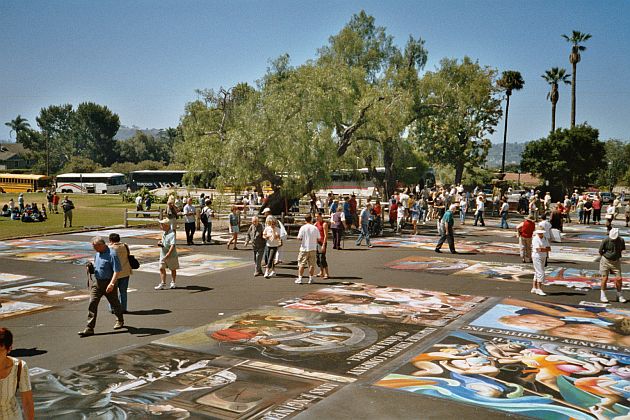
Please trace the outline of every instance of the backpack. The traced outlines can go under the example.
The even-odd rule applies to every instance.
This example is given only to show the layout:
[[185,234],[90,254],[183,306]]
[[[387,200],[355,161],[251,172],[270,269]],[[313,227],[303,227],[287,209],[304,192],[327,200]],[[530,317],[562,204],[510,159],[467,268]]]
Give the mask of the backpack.
[[201,221],[204,225],[208,223],[208,217],[207,213],[204,208],[204,210],[201,212],[200,219]]
[[128,254],[128,260],[131,268],[133,269],[137,269],[140,267],[140,263],[139,262],[130,252],[129,248],[127,244],[124,244]]

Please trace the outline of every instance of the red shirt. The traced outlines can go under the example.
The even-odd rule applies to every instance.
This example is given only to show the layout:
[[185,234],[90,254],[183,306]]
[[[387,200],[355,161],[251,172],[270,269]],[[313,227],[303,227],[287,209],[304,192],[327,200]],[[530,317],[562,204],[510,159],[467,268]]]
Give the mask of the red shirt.
[[320,235],[320,237],[318,241],[319,244],[323,244],[324,238],[325,237],[324,234],[325,234],[324,229],[324,225],[323,227],[324,222],[317,222],[316,221],[315,226],[319,231]]
[[381,213],[381,206],[380,204],[376,204],[373,208],[373,211],[375,215],[379,216]]
[[520,235],[521,236],[525,238],[531,238],[533,237],[533,233],[536,229],[536,226],[534,222],[530,220],[525,219],[522,226],[519,231]]

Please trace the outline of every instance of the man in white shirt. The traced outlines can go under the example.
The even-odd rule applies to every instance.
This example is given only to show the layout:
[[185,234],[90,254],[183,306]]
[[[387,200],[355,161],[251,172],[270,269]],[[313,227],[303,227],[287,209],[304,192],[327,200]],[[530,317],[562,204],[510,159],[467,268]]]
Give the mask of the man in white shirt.
[[485,195],[481,194],[477,197],[476,205],[476,209],[474,217],[474,226],[477,226],[478,222],[480,222],[481,226],[485,226],[485,223],[483,217],[484,212],[485,208]]
[[[143,202],[141,193],[138,195],[137,195],[135,199],[136,209],[138,211],[143,211],[143,207],[142,202]],[[139,217],[137,213],[136,212],[136,217]]]
[[196,228],[196,210],[192,203],[193,201],[191,196],[187,200],[187,204],[183,207],[184,219],[186,236],[188,245],[194,245],[193,240],[194,235]]
[[315,270],[317,257],[316,254],[318,240],[320,236],[320,232],[312,223],[312,216],[308,213],[305,217],[306,224],[301,227],[298,233],[297,238],[301,240],[300,250],[298,256],[298,276],[294,283],[298,284],[302,284],[302,277],[306,264],[309,268],[309,277],[308,284],[312,284],[312,279]]

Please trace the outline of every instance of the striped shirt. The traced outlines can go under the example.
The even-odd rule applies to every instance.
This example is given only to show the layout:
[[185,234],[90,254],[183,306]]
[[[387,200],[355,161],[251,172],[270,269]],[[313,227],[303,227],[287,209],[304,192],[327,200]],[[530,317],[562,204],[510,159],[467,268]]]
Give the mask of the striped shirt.
[[[22,415],[21,410],[18,406],[16,395],[17,377],[19,359],[8,357],[13,363],[11,370],[6,378],[0,379],[0,419],[22,419]],[[19,388],[19,392],[26,392],[31,390],[31,385],[28,372],[28,368],[26,362],[22,361],[22,368]]]

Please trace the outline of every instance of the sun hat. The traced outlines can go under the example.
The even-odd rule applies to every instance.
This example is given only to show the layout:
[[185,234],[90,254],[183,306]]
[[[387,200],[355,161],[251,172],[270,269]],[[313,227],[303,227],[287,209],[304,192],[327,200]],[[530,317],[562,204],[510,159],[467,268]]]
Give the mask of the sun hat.
[[271,209],[267,207],[267,208],[264,209],[262,213],[266,213],[267,212],[271,213]]
[[164,219],[159,219],[158,222],[160,224],[170,224],[170,220],[167,218],[162,218]]
[[617,228],[612,228],[609,233],[609,238],[613,240],[617,239],[619,235],[619,229]]
[[543,229],[538,229],[534,231],[534,234],[544,234],[547,232]]

